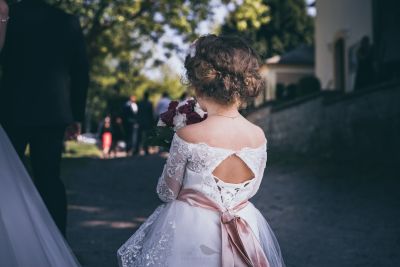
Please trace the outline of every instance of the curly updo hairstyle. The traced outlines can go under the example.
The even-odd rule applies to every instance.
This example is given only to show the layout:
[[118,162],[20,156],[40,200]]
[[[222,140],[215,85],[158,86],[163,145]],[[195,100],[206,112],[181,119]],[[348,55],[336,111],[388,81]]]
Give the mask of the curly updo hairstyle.
[[229,36],[206,35],[199,38],[193,43],[185,60],[186,76],[188,82],[190,86],[194,87],[196,93],[202,96],[210,97],[218,103],[225,105],[230,105],[238,101],[244,103],[257,96],[263,86],[263,80],[259,73],[259,58],[255,51],[239,37]]

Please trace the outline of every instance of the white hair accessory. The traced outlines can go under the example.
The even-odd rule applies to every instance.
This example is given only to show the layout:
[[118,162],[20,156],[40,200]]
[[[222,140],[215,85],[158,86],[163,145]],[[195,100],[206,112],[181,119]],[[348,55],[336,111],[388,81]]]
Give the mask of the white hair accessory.
[[192,59],[196,54],[196,44],[198,39],[197,39],[190,45],[189,50],[188,56],[189,54]]

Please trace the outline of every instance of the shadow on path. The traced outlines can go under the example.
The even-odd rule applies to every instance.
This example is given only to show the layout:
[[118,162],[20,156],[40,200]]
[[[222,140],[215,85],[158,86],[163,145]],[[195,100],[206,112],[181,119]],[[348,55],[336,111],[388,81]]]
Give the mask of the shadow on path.
[[[267,219],[276,234],[288,267],[335,267],[400,266],[400,191],[399,166],[378,163],[363,165],[352,162],[336,162],[328,160],[293,160],[268,162],[264,180],[259,192],[252,200]],[[135,231],[160,203],[155,192],[156,183],[165,159],[157,156],[139,157],[109,160],[91,159],[68,159],[63,161],[63,177],[68,188],[69,206],[69,227],[68,231],[69,243],[84,267],[110,267],[117,266],[116,251]]]
[[164,159],[156,156],[141,157],[106,160],[96,159],[67,159],[63,161],[63,176],[66,184],[69,203],[68,208],[69,215],[68,234],[68,241],[83,266],[109,267],[117,266],[116,251],[134,232],[160,203],[155,192],[157,180],[162,170]]

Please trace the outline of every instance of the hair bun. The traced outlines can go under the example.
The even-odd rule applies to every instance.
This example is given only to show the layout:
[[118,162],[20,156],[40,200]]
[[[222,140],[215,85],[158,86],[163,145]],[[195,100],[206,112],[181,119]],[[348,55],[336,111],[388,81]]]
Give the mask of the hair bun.
[[219,74],[218,72],[210,63],[203,60],[199,60],[196,65],[196,66],[193,71],[194,71],[195,78],[199,80],[203,80],[206,84],[210,83],[216,79]]
[[245,102],[258,95],[263,83],[262,79],[258,73],[259,69],[259,60],[257,55],[251,47],[246,44],[243,40],[237,37],[229,37],[210,35],[197,38],[195,45],[196,55],[189,54],[185,60],[185,64],[187,79],[197,92],[212,98],[222,104],[231,104],[239,100]]

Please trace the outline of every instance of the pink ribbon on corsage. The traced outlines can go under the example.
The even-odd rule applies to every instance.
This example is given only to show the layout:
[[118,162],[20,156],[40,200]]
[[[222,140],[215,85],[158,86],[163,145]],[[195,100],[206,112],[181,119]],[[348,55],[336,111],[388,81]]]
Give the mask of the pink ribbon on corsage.
[[244,266],[251,267],[269,267],[268,261],[261,247],[259,242],[255,236],[248,223],[242,218],[236,215],[237,212],[245,207],[249,201],[245,201],[239,204],[232,209],[227,210],[197,191],[192,189],[182,189],[177,199],[188,203],[193,206],[200,207],[219,212],[221,215],[222,249],[222,267],[240,267]]

